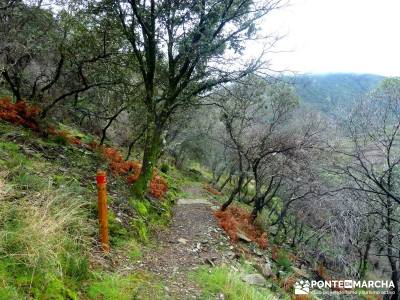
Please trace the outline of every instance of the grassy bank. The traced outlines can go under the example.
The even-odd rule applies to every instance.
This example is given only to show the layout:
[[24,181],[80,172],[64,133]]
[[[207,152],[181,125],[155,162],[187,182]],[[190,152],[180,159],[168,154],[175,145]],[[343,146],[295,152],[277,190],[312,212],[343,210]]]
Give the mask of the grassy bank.
[[180,176],[176,170],[169,170],[169,175],[165,175],[171,188],[163,201],[140,202],[131,197],[130,186],[121,178],[110,176],[108,185],[109,197],[109,221],[112,251],[109,257],[102,257],[98,243],[96,188],[94,180],[95,173],[98,168],[107,168],[106,164],[98,153],[79,147],[69,145],[59,139],[42,139],[31,131],[0,122],[0,295],[1,299],[130,299],[136,295],[152,298],[156,295],[162,298],[162,284],[150,274],[140,273],[134,275],[119,271],[119,267],[122,263],[126,264],[140,257],[142,248],[151,238],[151,231],[167,224],[171,215],[170,209],[179,192]]

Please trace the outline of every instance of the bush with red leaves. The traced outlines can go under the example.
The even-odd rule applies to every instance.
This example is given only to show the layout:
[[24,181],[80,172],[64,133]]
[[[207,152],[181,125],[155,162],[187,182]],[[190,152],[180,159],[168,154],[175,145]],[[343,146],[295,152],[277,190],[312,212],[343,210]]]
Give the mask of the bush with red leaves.
[[230,206],[227,210],[223,211],[216,211],[214,214],[218,221],[219,225],[228,235],[235,243],[238,239],[238,231],[242,232],[262,249],[266,249],[268,246],[268,241],[266,233],[261,230],[259,226],[255,225],[250,222],[250,215],[245,209],[234,206]]
[[15,103],[12,103],[10,98],[6,97],[0,99],[0,119],[4,120],[11,123],[16,124],[27,127],[33,130],[38,130],[38,125],[35,119],[40,112],[39,108],[28,104],[24,101],[19,101]]
[[[137,161],[124,161],[122,156],[120,152],[116,149],[111,147],[102,148],[102,153],[107,160],[110,168],[114,175],[123,175],[127,176],[127,181],[131,184],[137,181],[140,175],[142,165]],[[158,176],[155,171],[152,177],[149,188],[149,193],[154,197],[159,199],[163,198],[168,189],[167,182],[162,177]]]
[[157,175],[154,175],[150,183],[150,189],[149,193],[154,197],[157,198],[161,198],[164,196],[168,189],[168,186],[166,180]]

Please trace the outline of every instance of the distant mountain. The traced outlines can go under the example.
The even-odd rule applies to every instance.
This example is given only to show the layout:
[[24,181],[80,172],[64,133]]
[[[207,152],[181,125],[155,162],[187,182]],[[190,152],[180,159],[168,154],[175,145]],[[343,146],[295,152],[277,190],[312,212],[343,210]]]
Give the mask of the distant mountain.
[[332,73],[334,74],[314,75],[300,75],[291,78],[297,93],[300,97],[302,103],[309,105],[330,115],[335,115],[335,110],[339,107],[344,107],[349,106],[354,103],[354,101],[362,95],[376,88],[385,77],[377,75],[367,74],[350,74]]

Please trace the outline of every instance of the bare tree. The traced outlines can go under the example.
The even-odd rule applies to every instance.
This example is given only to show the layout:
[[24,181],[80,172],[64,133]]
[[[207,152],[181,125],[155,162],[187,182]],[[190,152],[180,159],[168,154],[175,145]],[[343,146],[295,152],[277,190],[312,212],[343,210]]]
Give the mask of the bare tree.
[[399,299],[399,267],[400,260],[399,219],[398,210],[400,202],[400,192],[399,188],[400,178],[398,170],[400,162],[399,140],[400,116],[400,83],[398,79],[388,79],[374,92],[370,94],[357,106],[349,117],[345,125],[347,135],[345,147],[338,151],[340,161],[335,166],[335,174],[342,176],[346,180],[343,184],[344,188],[359,195],[358,197],[368,204],[368,209],[365,218],[378,218],[381,229],[384,233],[376,243],[383,245],[386,249],[386,256],[391,268],[391,278],[395,286],[394,290],[395,294],[390,299]]

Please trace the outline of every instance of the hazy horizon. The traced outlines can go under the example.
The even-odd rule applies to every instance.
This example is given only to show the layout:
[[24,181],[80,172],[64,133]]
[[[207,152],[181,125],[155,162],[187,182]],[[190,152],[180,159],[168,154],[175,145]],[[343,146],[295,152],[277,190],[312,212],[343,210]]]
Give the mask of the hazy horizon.
[[400,76],[400,41],[396,40],[397,31],[400,26],[400,18],[396,17],[400,9],[400,1],[392,0],[363,0],[291,0],[289,5],[273,12],[262,25],[264,32],[268,33],[275,32],[280,35],[286,35],[283,39],[279,41],[274,51],[278,52],[271,56],[271,68],[275,70],[286,70],[298,73],[316,74],[339,73],[374,74],[384,76]]

